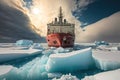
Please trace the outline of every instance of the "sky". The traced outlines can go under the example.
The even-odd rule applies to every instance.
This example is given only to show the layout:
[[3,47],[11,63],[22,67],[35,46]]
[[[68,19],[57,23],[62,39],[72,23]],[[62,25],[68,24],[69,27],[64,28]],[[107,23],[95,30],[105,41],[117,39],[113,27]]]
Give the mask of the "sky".
[[75,24],[75,31],[76,37],[75,41],[78,42],[91,42],[98,41],[102,40],[110,42],[120,42],[120,5],[120,0],[48,0],[50,1],[46,0],[0,0],[0,42],[15,41],[19,39],[31,39],[37,41],[45,41],[46,32],[47,28],[47,24],[53,20],[58,14],[59,7],[62,6],[63,10],[64,18],[65,18],[70,22]]
[[87,8],[81,12],[79,12],[79,8],[80,10],[79,6],[76,11],[73,11],[73,15],[77,17],[77,19],[81,21],[83,24],[82,23],[81,27],[85,27],[85,26],[96,22],[102,19],[103,18],[107,17],[119,11],[120,11],[120,6],[119,8],[120,2],[120,0],[94,0],[94,2],[93,3],[88,5],[89,6],[84,7]]

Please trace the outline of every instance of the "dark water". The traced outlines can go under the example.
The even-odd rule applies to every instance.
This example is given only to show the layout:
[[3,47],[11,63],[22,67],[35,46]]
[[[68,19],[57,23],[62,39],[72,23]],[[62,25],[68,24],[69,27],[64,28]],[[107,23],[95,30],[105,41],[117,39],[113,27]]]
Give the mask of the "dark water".
[[[0,80],[49,80],[47,79],[51,80],[53,78],[48,77],[48,73],[45,68],[45,65],[48,59],[48,57],[44,55],[36,55],[38,56],[33,56],[25,58],[18,59],[3,63],[1,63],[1,65],[5,64],[6,65],[11,65],[15,67],[8,73],[4,75],[0,76]],[[90,70],[80,71],[72,72],[70,73],[80,79],[85,77],[86,76],[95,74],[100,72],[102,71],[96,68],[94,68]],[[61,72],[63,73],[59,73],[63,75],[64,74],[68,74],[71,72]],[[58,74],[57,72],[56,74]],[[60,77],[59,75],[58,77]]]

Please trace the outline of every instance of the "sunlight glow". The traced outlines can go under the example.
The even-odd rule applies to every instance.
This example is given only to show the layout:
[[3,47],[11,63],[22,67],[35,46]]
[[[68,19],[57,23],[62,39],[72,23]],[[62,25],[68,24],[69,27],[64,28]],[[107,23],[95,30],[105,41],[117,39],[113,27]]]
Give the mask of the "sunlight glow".
[[33,8],[32,11],[32,13],[37,15],[38,13],[39,15],[40,11],[38,8]]

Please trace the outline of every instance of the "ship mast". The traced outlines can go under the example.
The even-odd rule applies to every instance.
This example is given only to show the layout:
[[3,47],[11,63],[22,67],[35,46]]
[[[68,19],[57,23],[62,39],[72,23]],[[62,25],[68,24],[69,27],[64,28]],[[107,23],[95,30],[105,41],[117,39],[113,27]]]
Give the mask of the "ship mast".
[[64,23],[62,22],[63,18],[62,7],[60,5],[59,13],[59,17],[58,15],[59,19],[59,24],[60,24]]

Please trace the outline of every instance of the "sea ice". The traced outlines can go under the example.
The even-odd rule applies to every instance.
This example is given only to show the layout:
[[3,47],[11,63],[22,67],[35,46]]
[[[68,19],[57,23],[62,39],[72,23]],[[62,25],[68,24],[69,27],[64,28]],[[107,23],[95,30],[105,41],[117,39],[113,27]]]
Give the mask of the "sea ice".
[[16,46],[20,46],[29,47],[32,45],[33,45],[33,41],[31,40],[23,40],[25,39],[16,41]]
[[103,45],[109,45],[109,43],[104,41],[95,41],[94,44],[95,42],[96,46]]
[[50,49],[44,51],[41,53],[47,56],[49,56],[49,55],[54,53],[54,50]]
[[66,48],[58,47],[60,48],[55,48],[57,49],[53,51],[56,53],[67,53],[71,51],[71,49],[70,48]]
[[69,72],[80,70],[86,70],[93,67],[94,66],[94,62],[92,56],[92,52],[91,48],[87,48],[87,49],[80,50],[67,53],[57,54],[52,54],[50,55],[46,65],[46,70],[49,72],[61,72],[63,71],[66,72],[64,71]]
[[48,57],[44,55],[41,57],[37,57],[34,59],[30,61],[25,64],[20,66],[21,67],[15,67],[8,73],[2,76],[0,76],[0,80],[4,80],[4,76],[5,78],[5,80],[48,80],[46,79],[47,77],[47,73],[45,69],[45,65],[48,59]]
[[50,48],[42,52],[42,54],[47,55],[45,56],[49,56],[51,54],[58,54],[71,52],[73,50],[70,48],[66,48],[58,47],[60,48],[51,47]]
[[64,53],[65,51],[65,49],[61,47],[58,48],[54,51],[57,53]]
[[80,80],[75,76],[70,75],[72,74],[65,74],[67,75],[62,75],[61,78],[58,79],[54,78],[51,80]]
[[106,51],[104,50],[109,51],[118,51],[119,50],[118,47],[109,46],[101,45],[102,46],[98,46],[96,49],[102,50]]
[[17,50],[15,46],[13,50],[13,46],[12,48],[0,48],[0,62],[3,62],[15,59],[25,57],[34,55],[42,53],[42,50],[34,49],[20,50],[19,49]]
[[50,79],[55,78],[60,78],[62,75],[62,73],[48,73],[48,78],[52,78]]
[[97,68],[98,68],[102,70],[110,70],[120,68],[120,51],[106,51],[102,50],[104,51],[99,50],[97,51],[93,51],[93,55],[92,55],[95,61]]
[[93,76],[87,76],[83,79],[81,80],[119,80],[120,78],[120,69],[116,70],[110,71],[99,73]]
[[13,69],[13,67],[9,65],[1,65],[0,68],[0,75],[3,75],[7,73],[11,70]]
[[29,48],[35,49],[39,49],[44,50],[43,46],[39,43],[35,43]]
[[78,50],[87,48],[91,47],[92,48],[96,48],[96,45],[93,43],[75,43],[74,47],[73,48],[74,50]]

